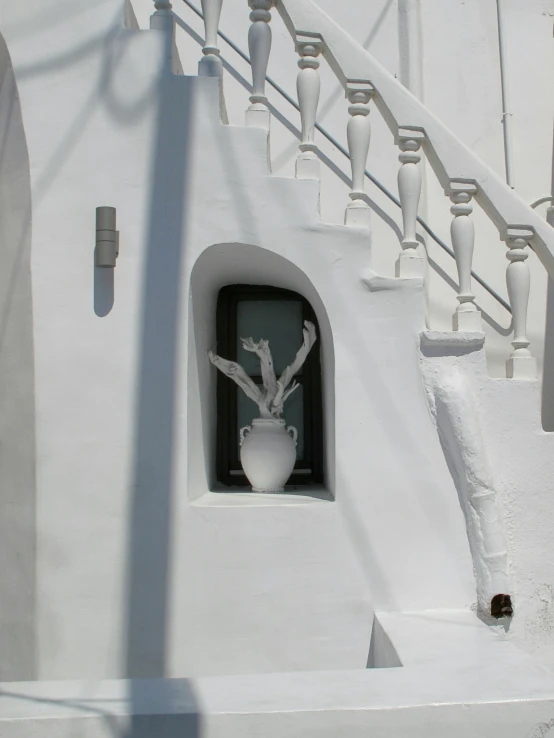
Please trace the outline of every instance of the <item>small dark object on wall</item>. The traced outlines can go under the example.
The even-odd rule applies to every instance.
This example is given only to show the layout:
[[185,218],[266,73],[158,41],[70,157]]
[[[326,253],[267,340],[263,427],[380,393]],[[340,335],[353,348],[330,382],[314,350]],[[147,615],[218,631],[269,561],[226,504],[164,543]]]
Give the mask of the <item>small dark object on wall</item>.
[[505,617],[511,617],[513,613],[513,609],[510,595],[502,594],[496,594],[491,601],[491,616],[498,619]]

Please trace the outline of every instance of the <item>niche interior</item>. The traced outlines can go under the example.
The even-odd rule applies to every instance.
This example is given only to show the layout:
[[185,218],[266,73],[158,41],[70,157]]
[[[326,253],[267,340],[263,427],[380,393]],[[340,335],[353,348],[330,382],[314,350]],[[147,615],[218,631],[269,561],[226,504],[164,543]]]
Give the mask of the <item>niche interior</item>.
[[[241,365],[257,385],[262,383],[257,357],[243,348],[240,339],[250,337],[256,341],[268,339],[277,376],[292,362],[301,343],[304,321],[308,320],[316,326],[317,341],[295,379],[300,385],[284,405],[284,420],[298,430],[297,458],[288,486],[318,485],[323,482],[324,459],[321,367],[321,336],[315,312],[308,301],[297,292],[271,286],[236,284],[223,287],[218,293],[216,315],[217,354]],[[216,476],[219,483],[229,487],[245,487],[249,484],[240,464],[240,428],[249,425],[258,414],[258,407],[226,376],[218,371],[217,382]]]

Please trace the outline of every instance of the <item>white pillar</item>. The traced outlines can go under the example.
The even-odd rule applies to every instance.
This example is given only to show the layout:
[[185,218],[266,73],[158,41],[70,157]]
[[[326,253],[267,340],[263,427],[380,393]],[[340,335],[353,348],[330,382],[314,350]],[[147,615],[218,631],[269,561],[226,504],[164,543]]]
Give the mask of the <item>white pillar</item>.
[[320,179],[320,165],[317,147],[314,142],[314,135],[316,116],[320,92],[319,62],[318,57],[322,48],[322,41],[318,38],[310,38],[303,35],[297,35],[296,42],[297,51],[300,56],[298,63],[300,70],[297,77],[297,92],[301,118],[301,141],[299,145],[300,152],[296,161],[296,178]]
[[168,0],[156,0],[154,4],[155,12],[150,17],[150,28],[157,30],[174,30],[174,15],[172,9],[172,3]]
[[222,77],[222,63],[220,57],[220,51],[217,40],[217,35],[222,5],[222,0],[201,0],[202,11],[204,19],[205,35],[205,44],[202,50],[204,55],[199,64],[199,76]]
[[527,316],[530,287],[530,277],[529,268],[526,262],[528,255],[526,247],[533,234],[533,230],[522,228],[508,228],[506,242],[509,249],[507,255],[509,262],[506,273],[506,277],[509,299],[512,311],[514,335],[512,342],[513,350],[507,362],[507,377],[517,379],[536,379],[537,372],[536,361],[528,348],[530,343],[527,337]]
[[374,89],[370,82],[347,82],[346,89],[346,96],[350,103],[348,110],[351,116],[347,128],[347,137],[352,173],[352,189],[350,193],[351,202],[347,206],[345,216],[345,224],[370,228],[370,209],[365,191],[365,174],[371,134],[371,126],[369,118],[369,102],[373,94]]
[[403,237],[401,243],[402,251],[396,264],[396,277],[406,278],[425,277],[425,262],[423,256],[418,250],[418,242],[416,238],[416,231],[418,210],[422,186],[422,177],[419,163],[421,159],[420,151],[421,145],[425,137],[423,132],[400,127],[398,131],[397,142],[401,150],[399,157],[401,164],[398,174],[398,188],[403,220]]
[[172,4],[167,0],[157,0],[154,4],[155,11],[150,17],[150,26],[151,30],[164,31],[166,40],[165,47],[166,73],[175,73],[175,66],[174,62],[176,58],[175,35],[175,17],[172,8]]
[[249,5],[252,10],[250,17],[252,24],[249,29],[248,40],[253,82],[253,93],[250,97],[250,105],[246,112],[246,125],[269,129],[270,121],[270,114],[268,108],[268,102],[265,92],[265,82],[272,40],[272,33],[269,25],[271,18],[270,10],[273,4],[273,0],[249,0]]
[[457,267],[459,283],[457,299],[459,303],[453,316],[453,329],[457,331],[482,331],[483,329],[480,312],[475,304],[475,297],[471,289],[471,274],[475,235],[473,222],[470,216],[473,210],[471,203],[472,197],[477,191],[477,185],[453,181],[450,184],[450,198],[452,202],[451,212],[454,217],[451,226],[451,238]]

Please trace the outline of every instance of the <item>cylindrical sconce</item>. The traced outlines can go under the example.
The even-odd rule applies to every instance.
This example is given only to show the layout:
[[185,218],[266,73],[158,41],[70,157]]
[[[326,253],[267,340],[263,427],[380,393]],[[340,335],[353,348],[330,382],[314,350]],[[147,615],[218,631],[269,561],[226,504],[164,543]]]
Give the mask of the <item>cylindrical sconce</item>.
[[116,264],[116,260],[119,253],[119,234],[116,228],[116,208],[107,206],[96,207],[96,234],[95,257],[95,266],[103,268],[114,268]]

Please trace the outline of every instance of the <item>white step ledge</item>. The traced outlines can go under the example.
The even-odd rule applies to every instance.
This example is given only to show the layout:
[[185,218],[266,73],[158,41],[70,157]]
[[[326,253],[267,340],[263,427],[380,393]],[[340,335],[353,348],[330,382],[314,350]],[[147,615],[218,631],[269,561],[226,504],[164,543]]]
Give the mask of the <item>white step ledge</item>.
[[420,334],[422,347],[430,347],[434,346],[464,348],[470,350],[478,349],[483,347],[485,340],[485,332],[447,331],[425,331]]

